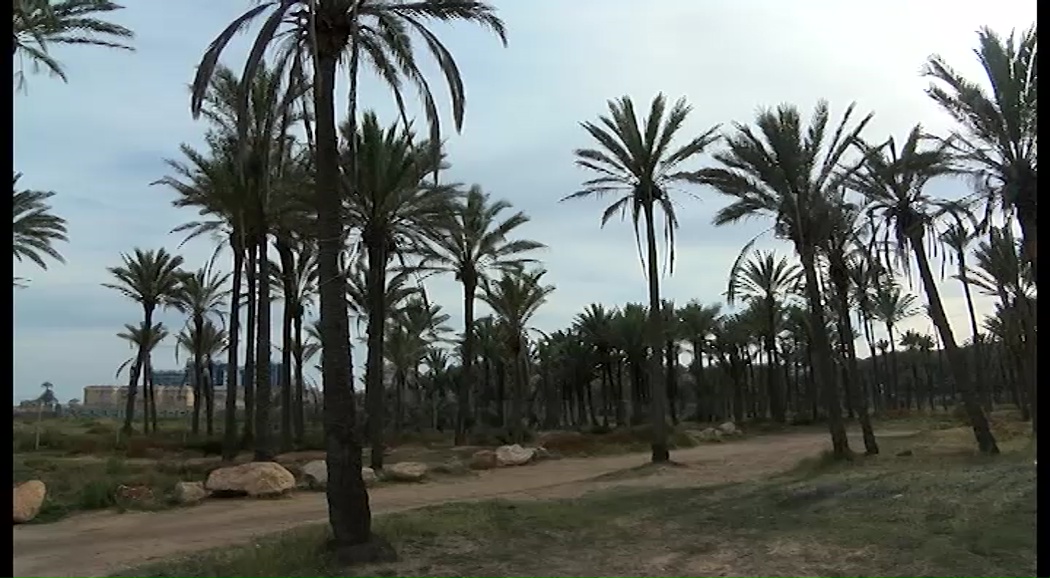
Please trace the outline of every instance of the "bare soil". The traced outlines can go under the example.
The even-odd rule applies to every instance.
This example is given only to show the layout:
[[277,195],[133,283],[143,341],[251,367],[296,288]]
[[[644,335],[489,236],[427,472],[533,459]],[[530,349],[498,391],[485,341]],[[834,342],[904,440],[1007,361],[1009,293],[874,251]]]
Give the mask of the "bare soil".
[[[104,512],[79,515],[51,524],[14,527],[14,567],[16,576],[106,576],[124,568],[163,558],[216,547],[246,543],[259,536],[327,520],[327,505],[323,493],[299,493],[277,500],[212,500],[195,507],[159,512],[110,513]],[[370,491],[372,513],[393,512],[446,503],[474,501],[498,497],[508,499],[544,499],[577,497],[594,490],[623,486],[674,487],[711,485],[760,479],[792,468],[803,458],[814,456],[830,446],[826,433],[790,433],[675,451],[671,457],[682,467],[643,469],[648,454],[554,460],[522,467],[483,471],[476,477],[438,483],[383,486]],[[880,432],[880,437],[909,435],[915,432]]]

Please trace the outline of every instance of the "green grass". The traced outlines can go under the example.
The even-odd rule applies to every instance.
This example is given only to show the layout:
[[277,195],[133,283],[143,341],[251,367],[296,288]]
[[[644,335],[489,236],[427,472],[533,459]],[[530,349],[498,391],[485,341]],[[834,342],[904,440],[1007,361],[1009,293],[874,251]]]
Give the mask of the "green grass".
[[[202,481],[207,474],[207,470],[169,462],[135,463],[116,457],[99,460],[72,460],[64,457],[32,455],[15,455],[13,461],[14,469],[13,476],[15,484],[36,478],[43,481],[47,489],[46,497],[40,513],[31,523],[46,523],[60,519],[73,512],[114,508],[120,510],[153,510],[175,506],[172,493],[178,481]],[[118,491],[121,485],[132,487],[149,487],[152,497],[129,498]]]
[[[378,517],[374,527],[396,544],[401,562],[365,568],[341,569],[325,550],[327,527],[315,526],[263,538],[248,546],[208,552],[138,568],[118,575],[141,577],[184,576],[542,576],[625,575],[676,576],[686,575],[791,576],[1033,576],[1035,571],[1036,475],[1030,450],[1017,450],[995,458],[955,455],[926,456],[921,459],[885,455],[837,465],[813,459],[793,473],[762,482],[674,490],[624,489],[595,493],[579,499],[541,502],[496,501],[449,505]],[[923,448],[923,440],[916,438],[898,443]]]

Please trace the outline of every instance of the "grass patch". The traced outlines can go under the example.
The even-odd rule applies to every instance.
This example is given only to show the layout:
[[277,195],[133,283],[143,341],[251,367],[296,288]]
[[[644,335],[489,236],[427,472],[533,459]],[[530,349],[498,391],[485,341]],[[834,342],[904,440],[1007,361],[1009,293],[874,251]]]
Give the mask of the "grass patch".
[[174,506],[173,491],[178,481],[202,481],[206,476],[208,470],[174,462],[140,463],[130,462],[118,457],[106,459],[85,461],[52,456],[26,455],[15,455],[13,476],[15,484],[34,479],[43,480],[48,491],[40,512],[32,523],[45,523],[60,519],[73,512],[106,509],[156,510]]
[[[630,488],[594,493],[580,499],[542,502],[495,501],[449,505],[378,517],[375,528],[395,543],[402,560],[394,565],[341,569],[324,550],[327,527],[315,526],[259,539],[249,546],[223,549],[134,569],[118,575],[139,577],[186,576],[549,576],[618,575],[679,576],[683,575],[792,576],[1035,576],[1036,474],[1030,451],[1017,450],[994,458],[954,454],[929,459],[899,458],[889,453],[844,464],[817,464],[771,480],[716,487],[660,490]],[[894,443],[917,443],[915,438]]]

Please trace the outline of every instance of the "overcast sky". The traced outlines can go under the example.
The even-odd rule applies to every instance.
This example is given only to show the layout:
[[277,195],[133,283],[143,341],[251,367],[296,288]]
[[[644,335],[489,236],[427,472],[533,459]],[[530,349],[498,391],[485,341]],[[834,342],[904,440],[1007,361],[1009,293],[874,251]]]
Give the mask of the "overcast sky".
[[[1035,22],[1035,0],[940,0],[875,2],[738,0],[505,0],[495,2],[510,34],[506,50],[489,34],[464,27],[436,28],[457,59],[468,90],[464,133],[449,138],[450,181],[481,184],[492,195],[506,198],[533,217],[520,233],[550,246],[540,255],[557,290],[534,320],[539,329],[552,330],[564,326],[589,302],[613,306],[646,299],[646,289],[629,224],[614,221],[600,230],[601,201],[556,202],[576,189],[586,176],[573,165],[572,149],[590,144],[578,123],[604,113],[606,100],[626,94],[645,104],[660,90],[673,99],[684,95],[695,108],[686,128],[693,134],[719,123],[750,122],[758,108],[789,101],[808,113],[819,98],[829,99],[835,118],[854,100],[860,112],[876,112],[866,134],[873,139],[904,135],[917,122],[936,134],[952,129],[950,122],[924,94],[919,69],[928,55],[938,53],[972,78],[980,78],[973,54],[977,29],[985,24],[1004,33]],[[70,243],[58,247],[68,261],[45,270],[17,263],[14,274],[31,279],[29,288],[15,291],[14,394],[16,400],[38,395],[41,382],[54,382],[59,399],[79,398],[84,385],[115,383],[114,370],[133,353],[115,334],[127,323],[140,323],[141,311],[135,304],[101,285],[123,252],[136,247],[178,250],[192,268],[205,264],[214,247],[204,240],[177,248],[182,239],[168,232],[195,214],[170,207],[172,192],[148,184],[166,174],[163,159],[177,157],[179,143],[200,144],[204,126],[190,118],[187,86],[210,39],[252,3],[235,0],[130,0],[114,20],[136,31],[135,53],[80,46],[54,48],[52,53],[66,65],[69,83],[27,70],[27,89],[15,97],[15,170],[22,172],[21,187],[55,191],[54,210],[69,221]],[[699,198],[680,197],[677,269],[664,283],[665,296],[683,304],[691,298],[720,302],[732,261],[746,241],[769,226],[763,221],[715,229],[710,218],[726,201],[713,191],[695,190]],[[969,338],[964,299],[956,282],[942,284],[945,304],[959,340]],[[449,278],[428,284],[431,294],[458,322],[462,311],[459,287]],[[362,89],[362,107],[373,108],[387,121],[394,120],[389,96],[371,83]],[[241,36],[229,48],[224,62],[241,67],[251,36]],[[155,352],[155,367],[177,368],[172,338]],[[966,191],[964,182],[937,183],[938,193],[953,196]],[[932,332],[930,321],[920,315],[903,326]],[[160,318],[176,332],[185,322],[176,315],[164,313]],[[770,240],[761,245],[789,253],[787,245]],[[275,311],[274,341],[279,344],[279,313]],[[979,307],[988,312],[991,301],[981,298]]]

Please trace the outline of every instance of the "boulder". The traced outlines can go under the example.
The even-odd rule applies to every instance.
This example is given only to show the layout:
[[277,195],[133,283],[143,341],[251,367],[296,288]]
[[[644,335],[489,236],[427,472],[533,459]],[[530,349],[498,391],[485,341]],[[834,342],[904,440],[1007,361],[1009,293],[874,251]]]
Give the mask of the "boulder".
[[492,450],[479,450],[473,454],[470,464],[470,468],[477,470],[483,470],[496,468],[498,464],[496,452]]
[[204,486],[204,482],[178,482],[175,487],[174,496],[178,503],[185,505],[197,503],[201,501],[206,497],[208,493]]
[[205,484],[205,488],[214,494],[224,494],[247,495],[253,497],[273,496],[283,494],[294,488],[296,484],[294,475],[282,466],[274,462],[253,462],[235,466],[219,468],[210,473]]
[[742,435],[743,432],[737,428],[737,426],[732,422],[727,421],[718,426],[718,430],[727,435]]
[[523,465],[532,460],[535,454],[535,450],[531,448],[525,448],[517,444],[501,446],[496,450],[496,456],[497,464],[502,467]]
[[154,498],[153,491],[149,486],[139,485],[121,485],[117,487],[116,495],[119,501],[126,502],[136,502],[140,503],[153,501]]
[[13,523],[22,523],[29,522],[37,516],[43,504],[46,494],[46,486],[42,481],[36,480],[31,480],[13,487]]
[[411,482],[417,482],[422,480],[425,476],[427,472],[427,467],[425,464],[416,462],[399,462],[389,465],[385,470],[385,474],[387,478],[394,481]]
[[322,489],[326,487],[327,483],[327,465],[324,459],[310,461],[301,467],[302,475],[307,488],[316,489]]
[[724,433],[720,430],[712,427],[709,427],[699,432],[699,441],[706,442],[712,442],[721,441]]
[[[327,485],[327,464],[325,460],[314,460],[303,465],[301,470],[305,487],[311,489],[324,489]],[[366,486],[371,486],[377,481],[377,477],[373,469],[368,467],[362,467],[362,477]]]
[[378,478],[374,470],[370,467],[362,467],[362,477],[366,486],[372,486],[377,482]]

